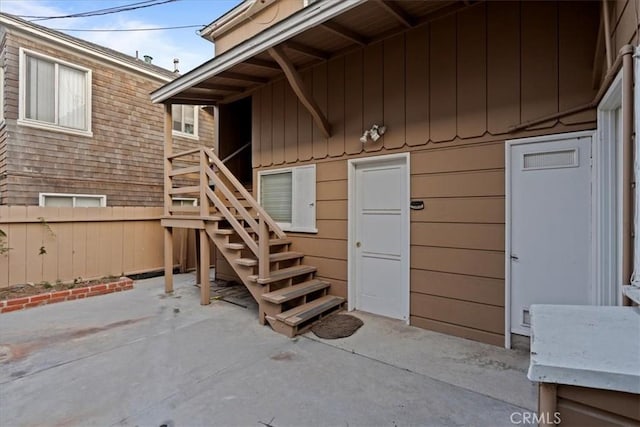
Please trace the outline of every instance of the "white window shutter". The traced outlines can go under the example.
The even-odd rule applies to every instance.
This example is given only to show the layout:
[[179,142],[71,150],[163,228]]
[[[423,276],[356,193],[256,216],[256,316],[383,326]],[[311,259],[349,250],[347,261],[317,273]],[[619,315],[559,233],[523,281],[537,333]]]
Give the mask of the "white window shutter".
[[316,170],[315,165],[299,167],[294,169],[294,183],[293,188],[294,196],[293,223],[292,225],[295,230],[312,232],[316,232]]

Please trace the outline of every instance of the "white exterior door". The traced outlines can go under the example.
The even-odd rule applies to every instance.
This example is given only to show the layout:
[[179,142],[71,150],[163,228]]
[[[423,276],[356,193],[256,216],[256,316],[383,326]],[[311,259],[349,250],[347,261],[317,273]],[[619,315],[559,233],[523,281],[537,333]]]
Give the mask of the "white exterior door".
[[510,274],[510,321],[512,333],[529,335],[529,306],[536,303],[557,304],[593,304],[590,282],[591,229],[591,149],[592,137],[583,135],[545,142],[511,143],[509,151],[509,197],[507,203],[510,210],[510,254],[506,253]]
[[353,164],[352,210],[350,214],[350,226],[352,230],[350,266],[354,271],[355,293],[352,308],[392,318],[408,320],[409,278],[408,210],[409,206],[407,156],[385,160],[360,161]]

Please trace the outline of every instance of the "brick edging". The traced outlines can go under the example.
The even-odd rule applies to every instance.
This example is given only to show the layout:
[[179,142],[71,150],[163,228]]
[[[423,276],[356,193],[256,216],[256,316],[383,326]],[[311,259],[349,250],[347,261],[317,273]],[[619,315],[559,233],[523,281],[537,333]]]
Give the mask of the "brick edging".
[[115,282],[99,284],[90,286],[34,295],[25,297],[21,297],[0,301],[0,313],[5,313],[59,302],[73,300],[127,290],[133,289],[133,280],[123,276],[119,281]]

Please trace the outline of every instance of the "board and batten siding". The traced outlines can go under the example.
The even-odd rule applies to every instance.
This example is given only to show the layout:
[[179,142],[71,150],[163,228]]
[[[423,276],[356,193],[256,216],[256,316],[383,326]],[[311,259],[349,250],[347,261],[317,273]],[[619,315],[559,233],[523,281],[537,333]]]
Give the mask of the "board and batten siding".
[[[4,153],[0,145],[0,166],[7,175],[0,175],[1,203],[13,205],[37,205],[39,192],[90,194],[106,194],[108,206],[163,206],[163,106],[150,103],[149,93],[167,82],[143,74],[134,72],[54,44],[15,32],[9,31],[3,51],[5,68],[5,129]],[[90,69],[92,73],[92,137],[80,136],[67,133],[18,125],[19,89],[19,47]],[[213,146],[213,115],[199,110],[199,140],[174,137],[174,151],[186,150],[197,144]]]
[[[341,296],[347,295],[347,159],[406,151],[411,151],[411,197],[425,202],[425,210],[411,212],[411,277],[410,322],[416,326],[499,345],[504,343],[504,299],[505,179],[504,140],[514,138],[595,128],[595,111],[587,111],[539,125],[527,131],[509,133],[510,126],[592,101],[593,97],[592,68],[598,25],[600,3],[582,2],[485,2],[302,72],[304,80],[334,129],[331,138],[324,138],[287,83],[274,82],[253,94],[252,145],[254,180],[259,170],[311,163],[317,163],[317,234],[289,233],[295,250],[305,252],[305,263],[319,267],[319,276],[332,282],[331,292]],[[374,123],[387,125],[388,131],[378,142],[360,143],[360,135]]]

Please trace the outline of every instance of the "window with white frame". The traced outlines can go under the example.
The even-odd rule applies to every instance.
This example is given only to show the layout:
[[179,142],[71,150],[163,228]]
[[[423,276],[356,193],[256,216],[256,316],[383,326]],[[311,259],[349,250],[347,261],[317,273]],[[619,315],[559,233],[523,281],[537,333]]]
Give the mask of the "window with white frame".
[[195,198],[185,198],[177,197],[172,199],[172,206],[198,206],[198,200]]
[[106,207],[106,195],[95,195],[75,194],[53,193],[39,193],[39,206],[44,207]]
[[20,124],[73,132],[87,135],[91,135],[91,73],[89,69],[20,48]]
[[259,171],[258,176],[258,191],[259,203],[284,231],[317,233],[316,222],[316,169],[315,165],[304,166],[265,171]]
[[195,138],[198,138],[198,112],[199,108],[191,105],[172,105],[173,134]]

